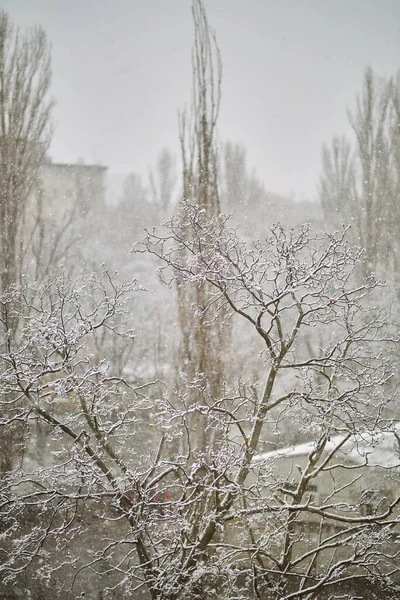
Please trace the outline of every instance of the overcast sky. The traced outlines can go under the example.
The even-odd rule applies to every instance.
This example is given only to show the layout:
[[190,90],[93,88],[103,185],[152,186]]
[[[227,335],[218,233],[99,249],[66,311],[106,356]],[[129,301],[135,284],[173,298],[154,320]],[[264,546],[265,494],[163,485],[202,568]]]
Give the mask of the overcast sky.
[[[270,191],[313,199],[320,166],[321,145],[334,134],[348,131],[346,106],[351,107],[361,86],[364,67],[368,64],[380,75],[392,75],[400,66],[400,0],[205,0],[210,24],[215,28],[223,60],[223,94],[219,127],[220,138],[243,143],[247,149],[249,165],[255,168]],[[41,24],[52,42],[53,74],[52,93],[57,102],[55,114],[57,125],[50,155],[55,162],[74,162],[81,156],[87,163],[102,162],[115,173],[135,171],[145,175],[163,146],[168,146],[177,154],[177,110],[190,101],[192,27],[190,0],[0,0],[0,6],[4,7],[18,24]]]

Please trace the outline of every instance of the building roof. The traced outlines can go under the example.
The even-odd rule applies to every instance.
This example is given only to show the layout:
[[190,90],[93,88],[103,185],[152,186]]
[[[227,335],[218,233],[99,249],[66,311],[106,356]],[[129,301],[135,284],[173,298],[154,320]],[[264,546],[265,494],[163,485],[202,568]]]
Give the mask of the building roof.
[[[379,466],[389,468],[400,467],[400,450],[396,432],[389,432],[382,432],[374,435],[366,434],[353,436],[346,441],[339,449],[335,455],[336,459],[340,459],[363,465],[367,463],[370,466]],[[307,456],[316,448],[316,442],[307,442],[256,455],[253,459],[253,462],[258,463],[271,461],[281,457],[285,458]],[[342,435],[338,435],[330,438],[326,443],[323,453],[325,457],[341,445],[347,436]]]
[[64,163],[44,162],[41,166],[53,168],[51,167],[70,169],[74,169],[72,168],[78,169],[85,170],[83,169],[92,170],[100,170],[104,171],[108,169],[108,167],[103,165],[97,164],[72,163]]

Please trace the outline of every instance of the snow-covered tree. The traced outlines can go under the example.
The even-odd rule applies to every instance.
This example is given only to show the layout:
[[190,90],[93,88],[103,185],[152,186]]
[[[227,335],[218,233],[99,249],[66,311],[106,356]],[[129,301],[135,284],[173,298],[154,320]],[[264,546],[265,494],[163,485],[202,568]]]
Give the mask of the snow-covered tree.
[[[354,284],[352,274],[362,255],[347,244],[345,236],[311,236],[306,227],[287,231],[277,225],[264,242],[245,244],[223,216],[208,218],[204,209],[187,203],[165,230],[151,232],[137,250],[157,256],[167,281],[178,277],[183,288],[207,284],[205,318],[223,310],[225,328],[239,318],[263,344],[262,389],[234,381],[217,396],[207,373],[175,388],[155,381],[143,385],[114,373],[106,354],[101,362],[92,351],[93,339],[105,329],[129,342],[133,336],[126,301],[131,294],[141,294],[137,283],[120,283],[108,273],[71,282],[60,276],[39,287],[28,312],[26,290],[2,294],[0,381],[3,432],[20,422],[24,426],[21,448],[1,482],[2,550],[3,590],[12,585],[24,590],[50,587],[59,596],[85,594],[94,599],[93,579],[104,597],[168,599],[213,597],[284,599],[337,597],[360,580],[368,589],[392,586],[393,599],[397,572],[398,474],[393,462],[381,465],[386,484],[373,485],[376,463],[369,465],[369,456],[386,432],[397,433],[385,412],[392,399],[386,386],[391,374],[390,351],[397,342],[388,326],[388,315],[372,307],[368,299],[382,288],[373,278]],[[288,470],[278,451],[262,456],[266,438],[278,449],[286,444],[278,432],[284,420],[300,431],[306,445]],[[204,444],[195,427],[198,414],[206,429],[218,433]],[[9,321],[16,312],[22,328],[19,343],[9,333]],[[306,342],[310,328],[319,333],[320,344],[312,346]],[[36,442],[41,428],[48,432],[46,449]]]

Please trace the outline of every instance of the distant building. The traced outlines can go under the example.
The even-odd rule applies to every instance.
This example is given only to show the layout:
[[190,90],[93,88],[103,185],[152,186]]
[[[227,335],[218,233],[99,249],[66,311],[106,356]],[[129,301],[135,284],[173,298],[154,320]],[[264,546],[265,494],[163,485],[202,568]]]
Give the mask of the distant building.
[[32,188],[21,227],[21,235],[23,242],[20,264],[22,273],[36,280],[40,280],[58,267],[76,264],[78,254],[82,260],[82,245],[89,238],[95,216],[103,213],[105,202],[105,176],[107,168],[101,165],[65,164],[46,162],[40,166],[36,182]]
[[[373,506],[383,508],[388,502],[394,500],[398,493],[398,478],[400,467],[400,451],[398,439],[399,426],[395,431],[382,432],[375,435],[367,434],[349,437],[342,435],[332,436],[326,443],[322,454],[315,467],[316,476],[311,479],[303,501],[309,500],[311,504],[321,506],[328,502],[327,498],[333,499],[351,513],[372,514]],[[256,455],[253,459],[253,464],[270,470],[272,481],[279,482],[283,495],[286,488],[289,494],[297,489],[301,473],[307,465],[310,457],[317,446],[316,442],[307,442]],[[328,461],[326,467],[318,471],[318,465],[323,464],[326,459]],[[335,479],[331,478],[334,471]],[[355,477],[356,470],[359,477]]]
[[[399,425],[393,432],[369,433],[350,436],[336,435],[319,442],[308,442],[263,453],[253,457],[251,472],[246,481],[249,490],[245,506],[230,520],[225,532],[225,542],[235,548],[246,546],[251,550],[251,557],[260,555],[270,584],[285,585],[290,598],[317,598],[323,600],[335,598],[356,598],[372,600],[383,598],[399,598],[400,571],[398,565],[400,533],[399,522],[399,496],[400,470]],[[296,596],[300,581],[311,590],[316,585],[315,594]],[[391,596],[383,592],[384,584],[396,591]],[[247,558],[244,554],[239,559],[243,568],[248,567]],[[279,597],[266,594],[263,598]]]
[[93,209],[103,207],[105,200],[105,176],[107,168],[101,165],[65,164],[47,162],[40,167],[38,181],[34,191],[35,197],[39,196],[47,216],[56,222],[62,220],[66,213],[75,212],[77,216],[84,216]]

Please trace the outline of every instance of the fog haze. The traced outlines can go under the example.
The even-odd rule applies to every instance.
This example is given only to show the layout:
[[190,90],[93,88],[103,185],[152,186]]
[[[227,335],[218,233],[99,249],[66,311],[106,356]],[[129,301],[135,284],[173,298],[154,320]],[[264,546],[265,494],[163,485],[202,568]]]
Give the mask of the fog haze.
[[[400,0],[0,0],[0,59],[0,597],[9,600],[259,600],[400,599],[400,373]],[[214,27],[222,58],[223,73],[212,34]]]
[[[247,149],[249,165],[256,169],[269,190],[298,198],[313,198],[320,168],[321,145],[335,133],[347,132],[346,106],[352,106],[361,87],[364,67],[369,63],[377,74],[390,76],[398,69],[400,54],[400,3],[393,0],[313,0],[307,1],[213,0],[206,3],[209,20],[216,31],[223,61],[222,105],[219,126],[219,138],[243,143]],[[193,30],[189,0],[114,1],[2,0],[1,5],[19,25],[41,24],[52,42],[53,70],[52,93],[57,102],[55,113],[57,125],[50,153],[55,162],[73,162],[82,157],[87,163],[100,162],[108,166],[112,174],[125,174],[132,170],[145,175],[164,145],[178,153],[177,111],[190,101],[191,75],[190,52]]]

